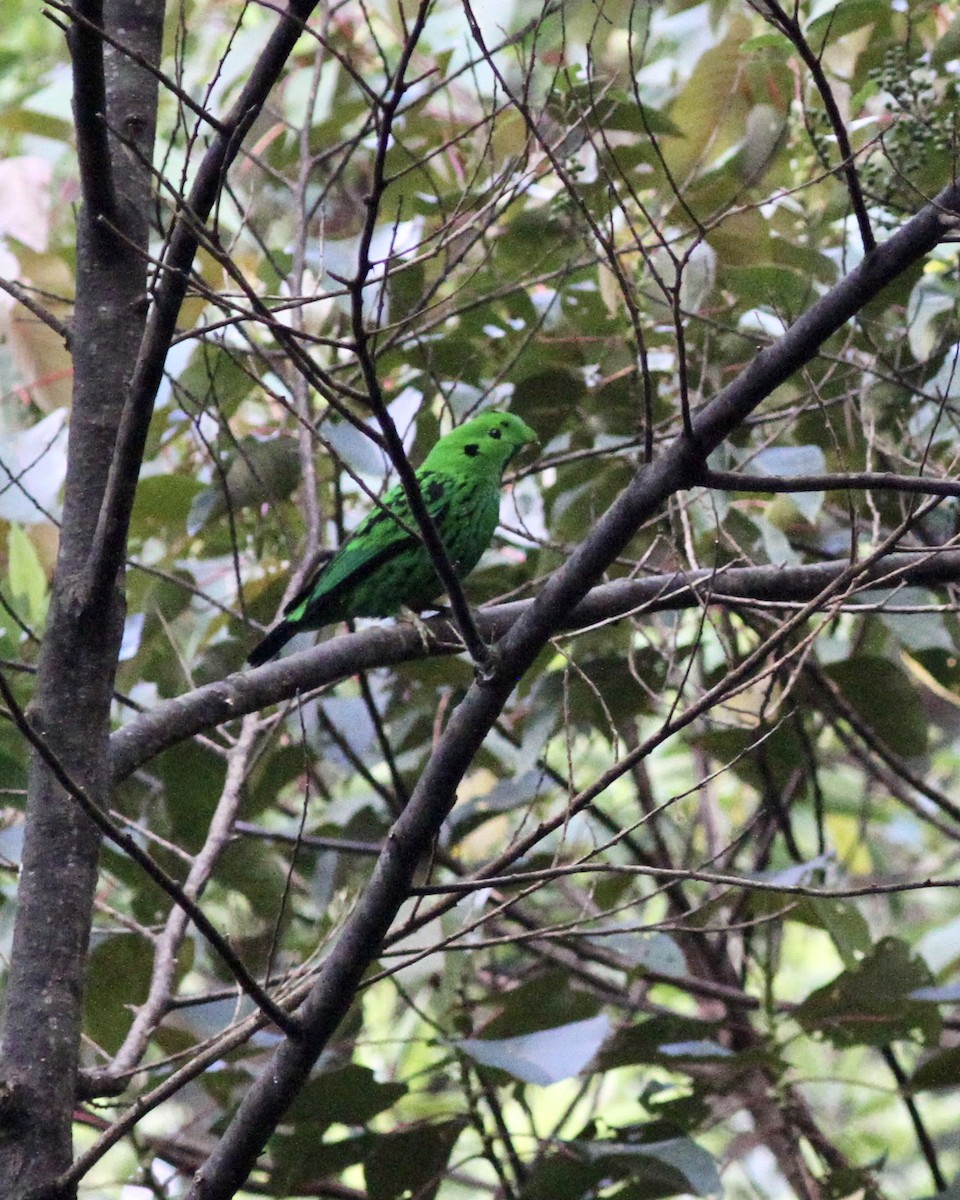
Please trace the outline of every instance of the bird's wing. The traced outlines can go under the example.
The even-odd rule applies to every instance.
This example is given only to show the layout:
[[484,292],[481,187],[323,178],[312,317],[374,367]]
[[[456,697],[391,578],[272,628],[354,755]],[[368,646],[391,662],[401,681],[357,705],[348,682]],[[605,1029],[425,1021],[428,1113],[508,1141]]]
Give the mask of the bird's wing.
[[[319,568],[285,607],[285,616],[297,619],[309,601],[335,599],[338,593],[363,581],[384,564],[416,544],[417,539],[408,530],[413,522],[403,489],[391,489],[384,498],[382,506],[369,514],[359,525],[352,536],[329,561]],[[402,525],[390,518],[390,512],[395,513]]]

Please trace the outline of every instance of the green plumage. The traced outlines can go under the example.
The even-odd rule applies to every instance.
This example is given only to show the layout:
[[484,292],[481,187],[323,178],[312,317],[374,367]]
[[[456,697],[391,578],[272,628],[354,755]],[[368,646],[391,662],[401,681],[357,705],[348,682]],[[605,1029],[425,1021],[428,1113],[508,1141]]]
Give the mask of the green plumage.
[[[381,504],[360,523],[351,539],[316,573],[286,607],[284,619],[253,649],[248,661],[256,667],[275,655],[294,634],[351,618],[389,616],[404,606],[418,611],[430,606],[444,588],[418,535],[405,491],[398,484],[387,492]],[[517,451],[537,439],[530,427],[513,414],[489,411],[458,427],[435,444],[416,475],[424,502],[459,578],[463,578],[472,570],[491,541],[498,519],[501,481],[504,470]]]

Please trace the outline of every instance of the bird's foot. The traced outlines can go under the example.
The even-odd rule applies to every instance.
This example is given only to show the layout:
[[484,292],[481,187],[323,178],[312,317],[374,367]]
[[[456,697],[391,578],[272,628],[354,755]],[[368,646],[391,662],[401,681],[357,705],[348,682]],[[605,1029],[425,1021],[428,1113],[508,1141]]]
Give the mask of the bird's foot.
[[430,654],[436,647],[439,642],[417,612],[407,606],[403,606],[400,611],[403,618],[413,624],[425,653]]

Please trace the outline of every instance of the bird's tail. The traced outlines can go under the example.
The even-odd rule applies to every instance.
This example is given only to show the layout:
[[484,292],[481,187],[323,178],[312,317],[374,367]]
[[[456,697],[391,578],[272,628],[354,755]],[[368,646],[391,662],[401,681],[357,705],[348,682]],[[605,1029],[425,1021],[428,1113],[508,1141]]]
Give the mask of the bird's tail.
[[272,658],[299,631],[296,625],[284,620],[271,630],[267,634],[253,649],[250,653],[247,660],[251,666],[257,667]]

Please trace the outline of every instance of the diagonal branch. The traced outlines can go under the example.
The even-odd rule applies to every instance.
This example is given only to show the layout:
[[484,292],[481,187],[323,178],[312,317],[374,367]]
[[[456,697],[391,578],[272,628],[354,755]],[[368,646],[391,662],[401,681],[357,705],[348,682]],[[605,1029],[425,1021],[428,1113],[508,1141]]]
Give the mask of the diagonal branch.
[[[393,124],[408,85],[405,76],[431,6],[429,0],[421,0],[415,20],[405,39],[404,48],[388,97],[382,106],[370,196],[366,200],[366,215],[359,241],[355,278],[349,282],[353,331],[356,353],[367,389],[369,402],[378,420],[386,447],[404,490],[424,546],[449,598],[456,624],[474,661],[482,665],[488,661],[488,649],[477,630],[460,583],[434,521],[425,504],[414,470],[406,456],[400,436],[385,403],[376,368],[372,339],[367,329],[364,311],[364,294],[369,285],[373,265],[370,254],[383,194],[387,184],[386,169],[387,154],[393,138]],[[386,271],[384,267],[384,289],[386,285]]]
[[[132,1070],[140,1063],[155,1030],[168,1010],[176,974],[178,957],[191,915],[183,905],[175,904],[155,942],[152,972],[148,996],[137,1012],[120,1048],[109,1065],[108,1076],[115,1077]],[[259,727],[259,721],[249,715],[242,725],[240,735],[227,756],[227,776],[202,848],[194,858],[181,890],[183,895],[196,904],[232,836],[234,820],[242,802],[250,755]],[[95,1078],[89,1094],[97,1094]]]

